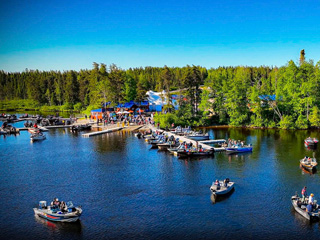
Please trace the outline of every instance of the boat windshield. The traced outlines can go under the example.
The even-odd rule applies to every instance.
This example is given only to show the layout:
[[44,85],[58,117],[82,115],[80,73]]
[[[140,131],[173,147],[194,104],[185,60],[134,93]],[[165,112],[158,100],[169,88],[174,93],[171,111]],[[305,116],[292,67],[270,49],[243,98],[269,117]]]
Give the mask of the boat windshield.
[[69,201],[68,203],[67,201],[67,207],[69,208],[73,208],[74,206],[72,202],[73,201]]

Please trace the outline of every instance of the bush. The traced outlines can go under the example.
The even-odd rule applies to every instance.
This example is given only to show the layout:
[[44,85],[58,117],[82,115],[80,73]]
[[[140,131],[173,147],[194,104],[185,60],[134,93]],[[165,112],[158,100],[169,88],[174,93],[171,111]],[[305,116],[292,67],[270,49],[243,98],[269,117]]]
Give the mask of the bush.
[[81,102],[78,103],[74,105],[74,109],[75,111],[79,111],[80,112],[82,110],[83,106]]
[[263,127],[264,125],[264,120],[260,117],[262,116],[256,116],[252,115],[251,118],[251,125],[255,127]]
[[283,115],[283,119],[282,119],[279,124],[281,129],[295,129],[293,118],[292,116],[285,115],[284,117]]
[[65,102],[65,104],[61,106],[61,110],[64,111],[68,111],[73,110],[73,105],[72,104],[67,102],[66,104]]
[[49,106],[45,105],[45,106],[40,107],[40,111],[45,112],[53,112],[60,111],[60,106]]
[[320,121],[319,110],[317,106],[315,106],[314,108],[313,106],[312,112],[311,112],[309,120],[312,127],[319,127],[320,125]]
[[172,123],[176,123],[174,124],[177,125],[177,119],[175,114],[171,113],[161,114],[163,113],[158,113],[154,115],[154,120],[156,123],[160,123],[160,127],[162,128],[171,127]]

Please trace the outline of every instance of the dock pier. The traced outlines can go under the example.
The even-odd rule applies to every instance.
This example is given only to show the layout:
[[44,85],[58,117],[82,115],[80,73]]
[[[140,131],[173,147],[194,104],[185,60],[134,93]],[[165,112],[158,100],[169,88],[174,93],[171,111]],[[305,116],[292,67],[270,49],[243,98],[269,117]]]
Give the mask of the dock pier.
[[[208,150],[213,148],[215,151],[216,152],[226,151],[224,147],[217,148],[206,144],[207,143],[221,143],[227,141],[223,139],[212,140],[198,141],[192,140],[184,136],[177,135],[171,132],[165,131],[163,133],[168,135],[169,137],[173,135],[175,139],[179,139],[180,142],[190,142],[194,145],[192,146],[202,145],[203,148]],[[159,130],[152,126],[148,127],[154,131]]]

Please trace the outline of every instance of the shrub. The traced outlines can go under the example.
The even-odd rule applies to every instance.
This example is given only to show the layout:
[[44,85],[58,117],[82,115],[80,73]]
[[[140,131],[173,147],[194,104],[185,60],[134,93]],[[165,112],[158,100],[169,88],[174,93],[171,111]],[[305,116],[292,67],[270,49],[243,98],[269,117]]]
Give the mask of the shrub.
[[284,117],[283,115],[283,119],[280,122],[279,124],[281,129],[295,129],[294,122],[292,116],[285,115]]
[[301,115],[300,114],[296,122],[295,123],[295,124],[298,129],[308,129],[308,121],[305,116]]

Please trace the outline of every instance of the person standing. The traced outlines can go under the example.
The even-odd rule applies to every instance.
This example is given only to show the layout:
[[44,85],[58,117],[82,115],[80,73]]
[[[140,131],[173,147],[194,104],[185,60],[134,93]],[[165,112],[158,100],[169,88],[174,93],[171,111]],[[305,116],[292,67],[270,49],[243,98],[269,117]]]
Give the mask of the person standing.
[[302,202],[304,202],[307,196],[307,190],[306,192],[307,187],[305,186],[304,186],[301,192],[302,196]]
[[311,193],[308,200],[308,204],[310,204],[310,202],[313,206],[314,200],[314,195],[315,194]]

